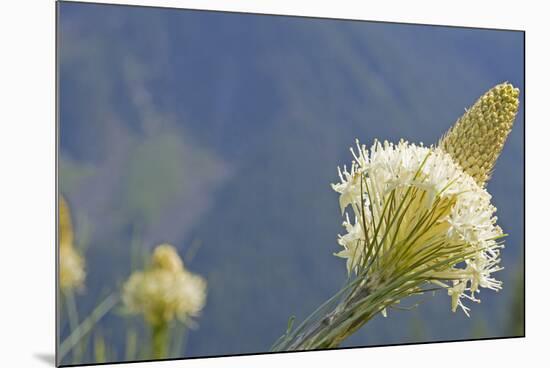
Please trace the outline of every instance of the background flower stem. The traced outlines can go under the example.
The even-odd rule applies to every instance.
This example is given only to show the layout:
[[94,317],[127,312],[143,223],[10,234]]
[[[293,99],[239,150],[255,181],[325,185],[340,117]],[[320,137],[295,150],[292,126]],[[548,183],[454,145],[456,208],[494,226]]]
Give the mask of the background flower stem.
[[102,317],[106,315],[118,302],[118,295],[114,293],[104,299],[81,324],[74,328],[71,327],[71,334],[60,344],[59,353],[59,361],[62,361],[65,355],[78,345],[82,338],[88,334]]
[[[71,332],[75,331],[78,328],[79,322],[78,312],[73,292],[70,290],[66,290],[64,294],[65,303],[66,303],[69,322]],[[78,344],[78,340],[74,341],[74,336],[71,334],[73,341],[72,345],[76,348],[73,351],[73,363],[77,363],[81,357],[83,352],[82,345]]]
[[169,342],[170,342],[169,333],[168,323],[163,321],[158,323],[151,325],[152,339],[152,357],[155,359],[161,359],[166,357],[168,352]]

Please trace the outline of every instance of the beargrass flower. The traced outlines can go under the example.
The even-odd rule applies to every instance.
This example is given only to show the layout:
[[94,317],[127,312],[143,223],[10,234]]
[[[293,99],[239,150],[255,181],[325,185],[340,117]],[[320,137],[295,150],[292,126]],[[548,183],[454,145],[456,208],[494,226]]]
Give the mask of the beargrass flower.
[[161,244],[156,247],[152,255],[150,268],[143,271],[135,271],[123,285],[122,300],[129,314],[141,314],[151,329],[151,342],[152,358],[166,358],[170,342],[169,324],[176,319],[188,326],[193,326],[193,317],[197,317],[205,304],[206,296],[206,281],[200,276],[189,272],[185,267],[175,248],[168,244]]
[[148,323],[155,325],[169,322],[176,318],[186,322],[189,318],[198,316],[205,303],[206,295],[206,282],[203,278],[188,271],[185,267],[175,248],[168,244],[163,244],[156,247],[152,256],[151,268],[147,270],[134,272],[126,282],[123,287],[122,299],[129,312],[135,314],[142,314]]
[[398,308],[398,304],[407,297],[437,290],[445,291],[449,295],[452,312],[460,307],[469,316],[469,303],[478,302],[481,289],[500,290],[503,284],[492,275],[500,269],[500,250],[504,247],[502,239],[505,235],[497,223],[496,210],[485,187],[512,127],[519,104],[519,90],[506,82],[496,86],[481,97],[455,124],[441,139],[438,146],[427,147],[402,140],[395,144],[375,141],[370,149],[356,141],[356,148],[351,150],[354,159],[349,167],[338,168],[339,182],[331,185],[339,195],[340,210],[344,218],[344,233],[338,236],[337,242],[343,248],[334,255],[346,259],[348,278],[343,288],[322,305],[293,330],[293,318],[286,331],[272,347],[272,351],[303,350],[336,347],[380,312],[386,317],[388,307]]
[[86,276],[83,259],[74,246],[74,236],[70,209],[64,197],[61,195],[59,206],[59,279],[60,287],[63,292],[68,292],[78,288],[82,287]]

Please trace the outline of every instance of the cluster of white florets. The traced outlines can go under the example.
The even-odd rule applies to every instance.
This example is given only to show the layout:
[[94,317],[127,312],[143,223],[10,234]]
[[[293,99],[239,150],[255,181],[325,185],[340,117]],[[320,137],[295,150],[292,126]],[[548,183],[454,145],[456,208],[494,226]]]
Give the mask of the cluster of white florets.
[[[479,302],[475,295],[481,287],[499,291],[502,283],[491,277],[492,273],[500,270],[499,248],[503,246],[498,241],[503,235],[494,215],[496,208],[492,206],[490,194],[454,162],[450,155],[438,148],[426,147],[402,141],[397,144],[375,142],[370,150],[357,142],[356,150],[351,149],[354,159],[350,168],[339,169],[340,183],[332,184],[333,189],[340,194],[340,208],[345,217],[344,225],[346,233],[339,236],[338,242],[344,249],[335,255],[346,258],[348,273],[366,271],[371,288],[381,287],[377,283],[387,283],[396,277],[420,275],[428,282],[445,288],[451,297],[453,312],[459,305],[467,314],[469,309],[460,300],[464,298]],[[354,221],[349,220],[350,214],[354,216]]]
[[146,321],[152,325],[158,325],[169,322],[176,318],[189,324],[189,318],[197,316],[205,305],[206,297],[206,281],[200,276],[189,272],[184,266],[174,247],[168,244],[158,245],[153,253],[151,269],[134,272],[124,284],[122,298],[125,306],[130,313],[143,315]]

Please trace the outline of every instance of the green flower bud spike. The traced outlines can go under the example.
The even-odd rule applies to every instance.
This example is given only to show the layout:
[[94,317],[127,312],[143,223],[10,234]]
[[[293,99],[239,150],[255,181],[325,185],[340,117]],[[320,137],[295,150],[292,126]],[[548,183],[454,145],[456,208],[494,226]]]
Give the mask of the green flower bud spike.
[[508,83],[503,83],[494,87],[477,100],[475,104],[465,112],[442,138],[439,143],[439,147],[445,150],[464,171],[473,177],[480,186],[484,186],[490,178],[497,159],[512,128],[519,106],[519,90]]

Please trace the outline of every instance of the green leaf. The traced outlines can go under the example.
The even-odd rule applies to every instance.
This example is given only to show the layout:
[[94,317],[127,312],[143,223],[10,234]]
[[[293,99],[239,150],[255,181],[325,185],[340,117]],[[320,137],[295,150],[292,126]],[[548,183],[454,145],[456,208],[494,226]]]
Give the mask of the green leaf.
[[293,315],[289,318],[287,326],[286,334],[289,334],[291,331],[294,323],[296,319],[297,318]]

